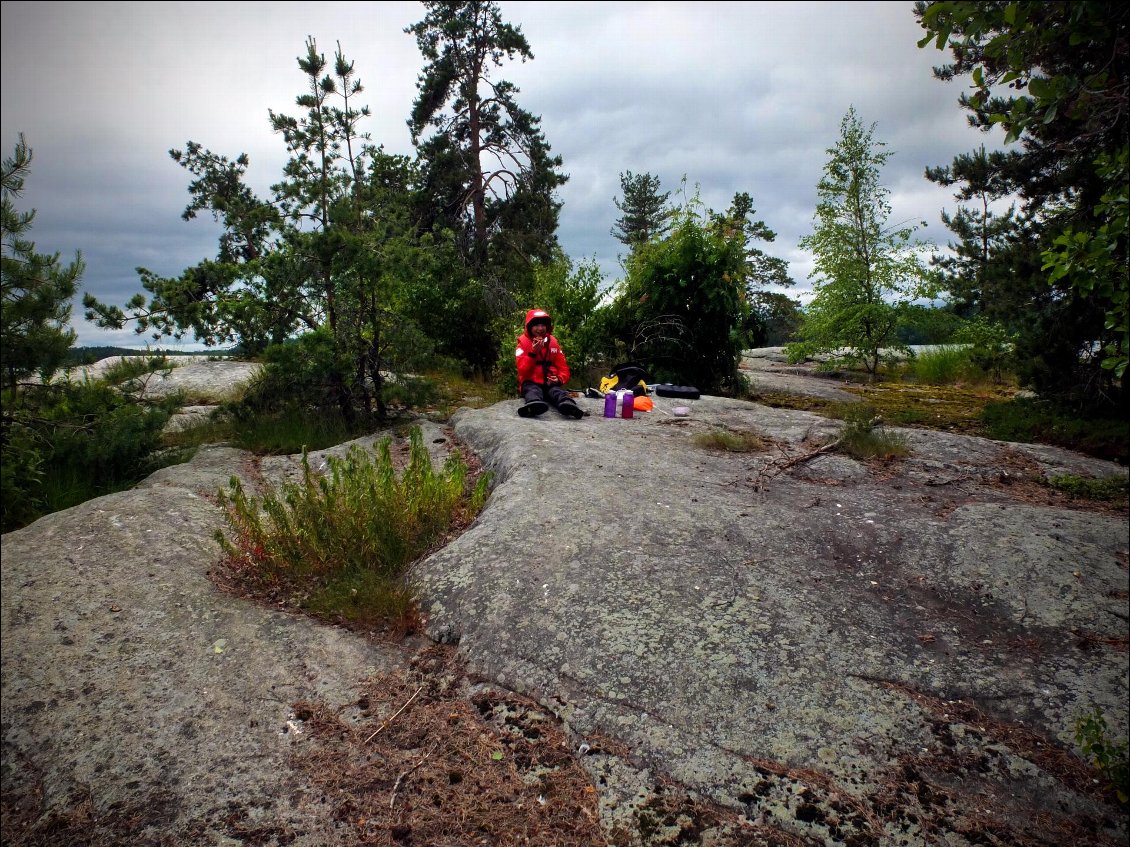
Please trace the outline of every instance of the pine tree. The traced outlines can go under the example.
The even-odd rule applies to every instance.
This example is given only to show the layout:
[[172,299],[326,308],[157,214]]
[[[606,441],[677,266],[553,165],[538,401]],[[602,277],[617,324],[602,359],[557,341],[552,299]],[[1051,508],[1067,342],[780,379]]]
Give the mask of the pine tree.
[[556,242],[557,215],[560,205],[553,192],[568,179],[558,171],[562,159],[551,154],[537,117],[517,106],[518,88],[508,81],[492,79],[492,71],[506,60],[533,60],[533,54],[520,28],[502,21],[496,2],[427,0],[425,19],[407,28],[427,62],[418,79],[418,92],[408,124],[425,172],[425,191],[442,216],[436,223],[466,232],[465,244],[472,269],[479,274],[494,254],[516,252],[526,258],[551,259]]
[[[940,286],[950,295],[952,308],[963,318],[983,314],[995,320],[1008,322],[1019,316],[1013,290],[1027,291],[1043,283],[1038,264],[1024,234],[1030,222],[1018,214],[1014,203],[1003,213],[994,212],[990,206],[1011,194],[1009,188],[1000,175],[1007,155],[997,151],[988,154],[983,145],[977,152],[956,156],[950,167],[926,168],[926,178],[942,186],[959,186],[954,198],[962,204],[953,215],[943,210],[941,217],[943,223],[958,239],[950,245],[951,255],[933,257],[932,263],[941,273]],[[1025,246],[1032,261],[1025,262],[1016,249]]]
[[35,244],[26,238],[33,222],[36,211],[18,212],[14,200],[22,195],[26,178],[30,172],[33,153],[20,133],[12,158],[4,159],[1,175],[0,226],[2,238],[1,268],[2,306],[0,313],[0,367],[6,387],[14,396],[20,380],[37,373],[47,379],[64,361],[75,340],[75,332],[70,328],[71,302],[84,267],[80,254],[69,265],[61,266],[58,254],[48,255],[35,252]]
[[610,234],[634,251],[638,246],[656,238],[660,238],[668,231],[672,215],[668,202],[671,192],[659,193],[660,178],[649,173],[636,175],[629,171],[620,174],[620,181],[623,200],[612,199],[621,214]]
[[416,187],[416,173],[406,158],[389,155],[358,131],[358,123],[369,111],[353,104],[364,89],[338,45],[332,69],[311,38],[297,64],[305,76],[305,89],[294,102],[305,110],[296,117],[270,111],[271,127],[282,136],[290,156],[267,202],[258,198],[243,181],[249,160],[244,154],[231,161],[192,143],[169,154],[195,177],[189,187],[192,199],[183,216],[188,219],[207,209],[224,225],[218,257],[185,270],[179,277],[166,279],[139,268],[143,287],[153,296],[136,295],[123,310],[87,297],[88,316],[103,325],[119,327],[127,320],[137,320],[138,330],[178,336],[189,331],[207,343],[238,343],[246,350],[260,352],[300,336],[299,352],[274,352],[280,370],[291,369],[278,383],[279,392],[308,405],[334,407],[348,421],[359,408],[385,416],[386,373],[418,368],[418,361],[407,361],[427,347],[405,304],[414,300],[403,293],[408,285],[426,285],[432,280],[415,263],[422,251],[410,213]]

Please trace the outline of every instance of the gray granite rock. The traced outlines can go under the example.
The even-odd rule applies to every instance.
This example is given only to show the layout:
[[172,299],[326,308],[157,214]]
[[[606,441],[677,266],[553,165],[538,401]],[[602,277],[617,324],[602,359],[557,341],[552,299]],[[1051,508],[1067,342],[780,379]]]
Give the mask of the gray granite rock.
[[[1082,783],[1065,782],[1017,739],[1023,731],[1071,757],[1074,720],[1092,704],[1103,710],[1116,738],[1127,732],[1126,595],[1126,516],[1024,498],[1017,469],[1125,476],[1126,470],[1067,452],[905,429],[913,454],[895,465],[871,466],[833,453],[783,467],[838,431],[836,420],[707,396],[695,401],[656,399],[656,408],[631,420],[602,418],[600,400],[579,400],[589,417],[521,419],[515,401],[457,414],[453,433],[498,474],[488,506],[467,533],[417,565],[413,573],[434,639],[456,643],[485,680],[533,695],[567,724],[598,787],[605,824],[641,834],[640,815],[663,779],[809,843],[968,844],[970,816],[985,811],[1005,832],[1048,843],[1057,821],[1085,822],[1098,840],[1124,841],[1127,823]],[[331,801],[293,782],[285,757],[303,738],[289,704],[322,699],[347,717],[361,682],[404,659],[353,636],[225,595],[206,578],[219,553],[212,534],[222,521],[211,495],[235,473],[256,487],[294,478],[296,456],[255,463],[242,451],[216,445],[126,491],[49,516],[2,539],[3,773],[5,797],[43,785],[49,807],[88,790],[95,809],[133,809],[146,833],[180,844],[226,844],[233,808],[264,829],[263,843],[335,844]],[[722,454],[699,447],[693,436],[717,429],[757,431],[775,445],[762,453]],[[425,437],[438,458],[451,446],[451,432],[436,426]],[[918,793],[883,794],[917,776]],[[348,447],[310,454],[315,463]]]
[[[870,468],[842,457],[823,457],[778,475],[767,474],[784,456],[802,453],[801,439],[832,435],[836,423],[815,416],[704,396],[685,421],[670,418],[667,400],[632,420],[602,418],[597,400],[580,400],[591,415],[575,423],[550,414],[535,420],[519,419],[510,403],[457,414],[454,430],[499,473],[493,500],[473,528],[415,570],[433,631],[456,641],[483,677],[542,699],[582,738],[612,737],[628,745],[644,768],[672,777],[703,796],[814,843],[836,844],[853,832],[827,826],[844,794],[875,805],[899,768],[943,750],[959,774],[944,808],[916,808],[886,824],[891,844],[928,844],[922,826],[942,827],[947,843],[959,844],[963,817],[982,794],[1012,797],[1015,808],[992,807],[1022,831],[1044,809],[1090,822],[1116,840],[1125,836],[1125,817],[1110,819],[1092,795],[1041,770],[1028,751],[1014,750],[943,713],[948,702],[973,704],[1005,725],[1025,727],[1069,750],[1076,718],[1094,704],[1107,714],[1115,738],[1126,735],[1127,668],[1124,648],[1079,646],[1081,641],[1126,643],[1127,527],[1125,516],[1030,504],[994,481],[1015,469],[1016,445],[922,431],[906,432],[915,453],[896,467]],[[592,767],[617,802],[604,806],[609,826],[639,814],[638,773],[600,760]],[[716,427],[755,430],[782,442],[766,454],[716,454],[697,447],[692,436]],[[1045,465],[1082,467],[1067,451],[1040,448]],[[1089,472],[1125,476],[1125,469],[1086,460]],[[968,765],[991,760],[984,773]]]

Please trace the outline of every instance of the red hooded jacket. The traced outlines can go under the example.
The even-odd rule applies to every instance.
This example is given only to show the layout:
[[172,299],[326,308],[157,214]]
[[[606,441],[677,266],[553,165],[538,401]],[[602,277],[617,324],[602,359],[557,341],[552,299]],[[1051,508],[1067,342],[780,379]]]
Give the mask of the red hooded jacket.
[[[526,313],[524,333],[518,337],[515,354],[519,385],[527,381],[546,384],[549,375],[556,375],[563,387],[568,381],[570,376],[568,364],[558,341],[552,334],[552,319],[548,312],[538,309],[531,309]],[[538,319],[549,324],[549,331],[546,337],[546,342],[536,349],[529,328],[531,323]]]

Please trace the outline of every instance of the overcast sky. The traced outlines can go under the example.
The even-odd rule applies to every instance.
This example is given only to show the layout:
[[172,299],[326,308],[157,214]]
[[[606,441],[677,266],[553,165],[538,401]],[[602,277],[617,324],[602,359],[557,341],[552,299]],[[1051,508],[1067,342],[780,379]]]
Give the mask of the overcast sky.
[[[924,180],[924,168],[951,163],[954,156],[1000,140],[969,128],[956,100],[967,81],[939,83],[930,72],[949,55],[915,45],[922,35],[909,2],[622,3],[610,2],[503,2],[502,19],[521,27],[536,58],[497,69],[493,76],[519,85],[518,104],[542,119],[545,136],[570,178],[562,189],[559,240],[572,259],[596,258],[610,283],[619,276],[622,245],[611,236],[622,171],[656,174],[665,190],[677,191],[684,176],[709,208],[722,211],[737,190],[751,193],[758,217],[779,235],[765,250],[789,261],[797,295],[808,291],[812,261],[796,244],[811,229],[818,181],[846,110],[852,105],[894,154],[883,172],[896,220],[926,220],[921,236],[943,245],[949,240],[939,212],[956,207],[950,192]],[[189,175],[167,155],[190,139],[232,159],[243,151],[250,155],[249,183],[263,198],[281,173],[286,148],[268,124],[268,109],[299,116],[294,100],[305,82],[296,61],[310,35],[331,61],[337,41],[355,67],[373,116],[363,128],[390,152],[412,154],[407,121],[423,61],[406,27],[425,17],[418,2],[43,3],[3,1],[2,6],[2,155],[9,158],[21,131],[36,157],[19,208],[38,210],[31,236],[40,252],[60,252],[67,261],[80,249],[88,266],[81,286],[106,302],[121,303],[140,289],[137,265],[170,277],[216,253],[218,227],[206,218],[183,222]],[[79,304],[73,317],[79,344],[143,346],[147,336],[106,332],[84,322]]]

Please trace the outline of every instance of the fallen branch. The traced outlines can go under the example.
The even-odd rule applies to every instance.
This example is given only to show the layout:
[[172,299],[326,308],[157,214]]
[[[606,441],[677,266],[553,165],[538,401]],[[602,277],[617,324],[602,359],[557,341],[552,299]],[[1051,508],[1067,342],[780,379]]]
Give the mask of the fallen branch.
[[365,739],[364,743],[368,743],[386,728],[390,725],[393,720],[403,712],[418,695],[424,686],[422,684],[406,702],[375,731],[370,736]]
[[790,468],[813,459],[821,455],[834,451],[842,442],[843,438],[838,438],[810,452],[790,457],[783,461],[777,460],[770,462],[760,471],[754,484],[754,489],[759,491],[764,483],[774,478]]

